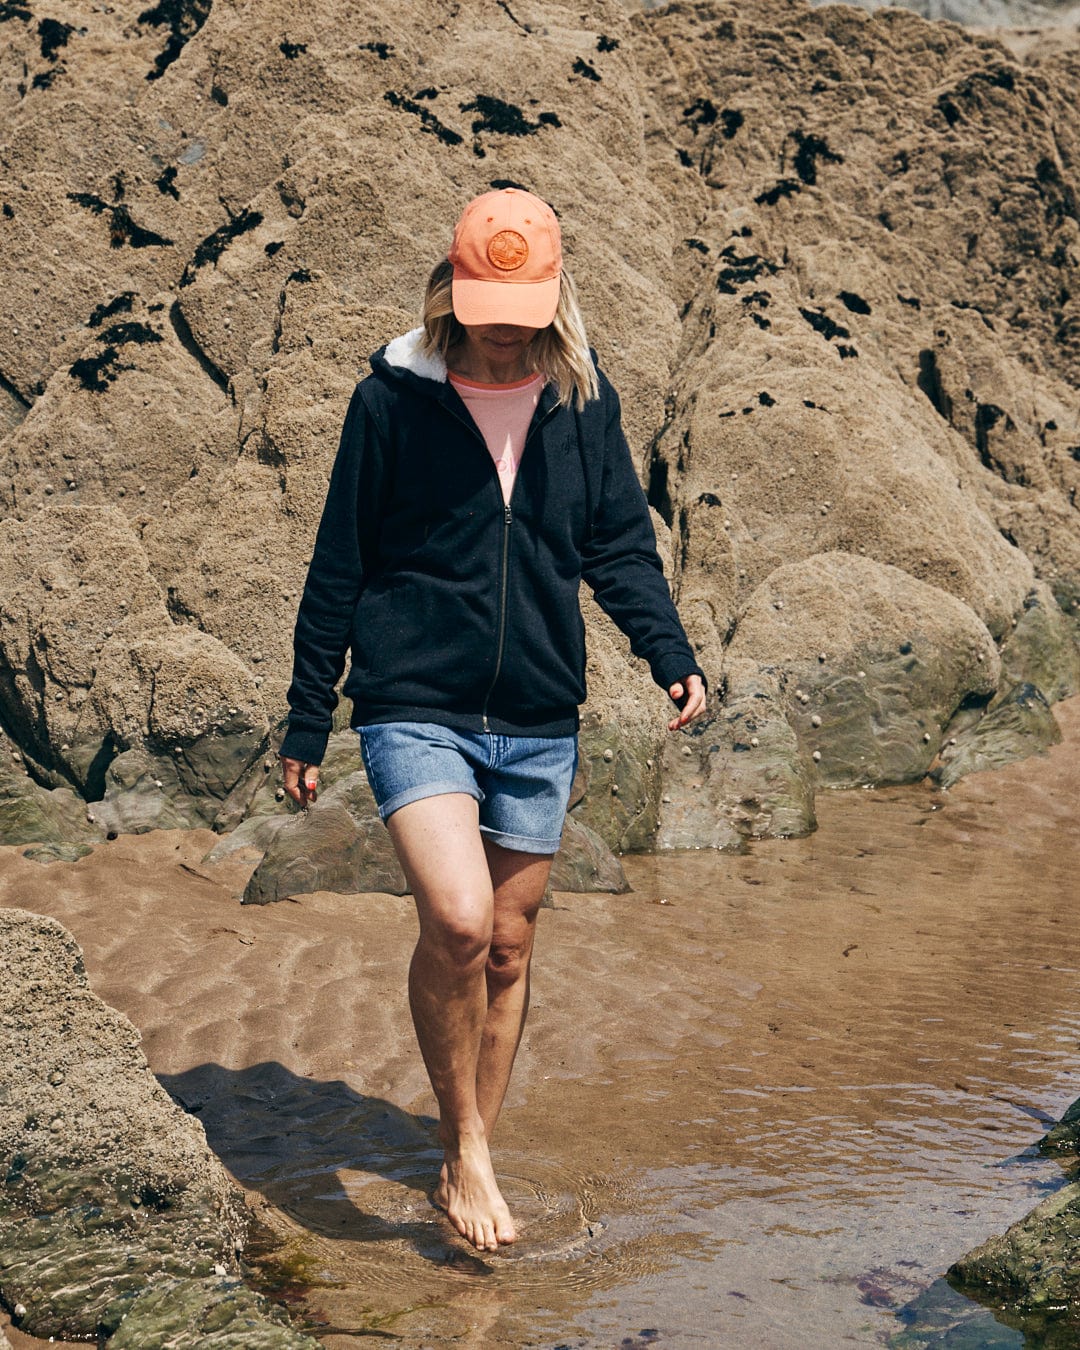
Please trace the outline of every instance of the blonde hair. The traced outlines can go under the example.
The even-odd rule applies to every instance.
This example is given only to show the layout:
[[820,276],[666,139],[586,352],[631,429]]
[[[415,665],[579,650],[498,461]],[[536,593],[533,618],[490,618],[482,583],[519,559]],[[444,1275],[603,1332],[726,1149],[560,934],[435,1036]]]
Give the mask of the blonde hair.
[[[554,319],[548,327],[539,331],[528,347],[526,357],[529,369],[544,375],[547,381],[555,386],[562,404],[568,406],[573,403],[580,412],[588,400],[598,398],[599,388],[596,370],[592,361],[574,284],[569,272],[561,271],[559,300]],[[453,314],[452,295],[453,265],[445,258],[432,270],[423,304],[422,319],[425,335],[422,349],[429,355],[439,354],[445,361],[449,352],[466,338],[465,330]]]

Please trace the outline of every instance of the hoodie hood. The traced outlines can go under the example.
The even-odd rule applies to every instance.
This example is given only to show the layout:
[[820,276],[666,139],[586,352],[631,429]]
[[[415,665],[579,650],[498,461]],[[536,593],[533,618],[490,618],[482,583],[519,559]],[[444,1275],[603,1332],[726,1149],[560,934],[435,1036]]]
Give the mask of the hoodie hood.
[[423,350],[424,331],[422,327],[418,327],[395,338],[371,357],[371,366],[377,373],[398,376],[411,376],[427,382],[443,385],[448,384],[448,373],[445,361],[440,353],[428,353]]

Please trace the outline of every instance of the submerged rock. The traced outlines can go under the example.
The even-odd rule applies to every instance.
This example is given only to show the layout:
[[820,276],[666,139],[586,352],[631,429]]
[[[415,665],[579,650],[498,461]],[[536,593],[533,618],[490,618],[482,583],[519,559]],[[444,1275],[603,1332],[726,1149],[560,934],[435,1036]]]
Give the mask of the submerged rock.
[[234,1279],[205,1280],[161,1278],[135,1300],[125,1312],[117,1333],[107,1342],[111,1350],[147,1350],[158,1345],[174,1350],[278,1350],[317,1350],[320,1342],[289,1327],[283,1314],[264,1298]]
[[[1023,1331],[1041,1346],[1068,1348],[1080,1343],[1080,1182],[1073,1179],[1001,1235],[992,1237],[956,1262],[946,1274],[952,1287],[995,1309],[1006,1323]],[[1080,1148],[1080,1100],[1074,1102],[1039,1144],[1045,1153],[1075,1155]]]
[[1076,1100],[1066,1111],[1059,1122],[1054,1126],[1040,1142],[1040,1146],[1044,1152],[1057,1152],[1080,1153],[1080,1099]]
[[[80,950],[72,937],[55,921],[16,909],[0,909],[0,1060],[5,1065],[0,1095],[0,1155],[6,1162],[0,1182],[0,1296],[9,1308],[19,1308],[18,1326],[34,1336],[89,1339],[121,1332],[129,1314],[138,1328],[116,1344],[142,1346],[298,1346],[315,1344],[288,1329],[264,1302],[239,1289],[231,1307],[224,1306],[217,1270],[235,1271],[248,1220],[241,1197],[208,1147],[202,1126],[169,1098],[148,1068],[134,1027],[89,990]],[[248,1328],[261,1337],[265,1325],[268,1338],[243,1341]]]
[[1013,1316],[1033,1315],[1049,1321],[1075,1339],[1061,1344],[1075,1344],[1080,1335],[1080,1183],[1071,1183],[1049,1197],[1004,1234],[992,1238],[955,1263],[947,1273],[952,1285],[982,1302],[1001,1301]]

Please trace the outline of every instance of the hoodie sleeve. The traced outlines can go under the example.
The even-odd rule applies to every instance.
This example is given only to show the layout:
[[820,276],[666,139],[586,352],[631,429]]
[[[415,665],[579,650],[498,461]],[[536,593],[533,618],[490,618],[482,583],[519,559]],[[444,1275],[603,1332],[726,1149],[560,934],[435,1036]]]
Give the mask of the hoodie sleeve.
[[601,400],[603,404],[603,458],[598,497],[593,510],[592,528],[582,555],[582,574],[602,608],[628,637],[633,653],[648,662],[654,681],[664,690],[693,673],[705,678],[696,661],[676,611],[657,551],[651,516],[622,430],[619,397],[601,372]]
[[369,560],[377,534],[382,460],[379,435],[358,384],[348,407],[295,627],[293,676],[287,697],[290,710],[287,731],[279,754],[311,764],[321,763],[332,726],[332,715],[339,699],[335,688],[344,670],[355,608],[364,584],[365,560]]

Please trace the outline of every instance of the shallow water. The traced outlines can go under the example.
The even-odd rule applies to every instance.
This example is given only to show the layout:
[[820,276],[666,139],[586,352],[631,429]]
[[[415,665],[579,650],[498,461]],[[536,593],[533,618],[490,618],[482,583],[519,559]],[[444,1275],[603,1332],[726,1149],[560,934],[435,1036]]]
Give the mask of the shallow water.
[[[1033,1144],[1080,1091],[1080,942],[1071,909],[1079,896],[1080,700],[1057,709],[1067,740],[1048,756],[973,778],[944,795],[926,785],[822,797],[817,834],[805,840],[764,842],[742,857],[702,853],[625,858],[630,896],[561,896],[541,917],[532,1013],[494,1154],[523,1237],[503,1254],[479,1258],[452,1236],[427,1202],[439,1158],[431,1142],[432,1106],[404,1012],[404,973],[415,925],[408,900],[320,895],[258,912],[234,906],[244,878],[197,862],[188,835],[119,842],[71,866],[4,859],[5,902],[56,913],[84,944],[93,986],[141,1026],[150,1062],[169,1089],[203,1120],[211,1143],[288,1243],[269,1275],[301,1296],[294,1307],[329,1348],[388,1338],[403,1346],[732,1346],[778,1350],[885,1344],[905,1325],[896,1315],[973,1245],[1020,1217],[1063,1180],[1060,1166],[1035,1154]],[[972,1344],[1024,1345],[982,1313],[985,1330]],[[109,875],[130,889],[111,900],[113,922],[102,924],[101,885]]]
[[[507,1254],[478,1260],[450,1242],[426,1202],[438,1154],[403,1128],[371,1156],[372,1124],[344,1126],[314,1170],[298,1158],[246,1177],[282,1206],[325,1278],[343,1287],[313,1291],[306,1302],[330,1345],[349,1344],[348,1330],[389,1330],[404,1344],[546,1345],[645,1344],[795,1347],[882,1343],[898,1326],[895,1313],[969,1247],[1019,1217],[1062,1180],[1060,1168],[1031,1150],[1047,1122],[1079,1094],[1078,938],[1063,902],[1075,892],[1080,850],[1071,822],[1076,769],[1062,752],[943,796],[924,786],[825,799],[817,836],[758,845],[750,856],[680,855],[627,859],[632,897],[559,897],[560,909],[545,915],[523,1096],[502,1122],[497,1164],[525,1236]],[[555,1037],[544,1026],[552,1003],[571,993],[576,1012]]]

